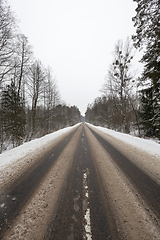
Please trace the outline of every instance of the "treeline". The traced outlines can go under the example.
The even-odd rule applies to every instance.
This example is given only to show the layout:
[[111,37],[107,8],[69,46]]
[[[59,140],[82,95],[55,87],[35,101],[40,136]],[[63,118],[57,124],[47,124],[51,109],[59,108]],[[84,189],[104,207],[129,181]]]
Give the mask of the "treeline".
[[115,47],[114,58],[109,68],[108,73],[106,77],[105,82],[101,90],[103,96],[99,98],[95,99],[94,103],[88,106],[86,113],[86,120],[94,124],[103,126],[123,132],[128,133],[135,131],[140,133],[139,118],[138,112],[140,107],[139,104],[139,93],[136,93],[135,84],[136,80],[134,75],[131,70],[132,68],[132,63],[134,55],[134,50],[130,39],[128,38],[124,44],[122,40],[118,41]]
[[[122,41],[118,41],[115,46],[114,58],[109,68],[108,74],[105,80],[105,82],[101,90],[103,92],[103,96],[95,100],[92,104],[88,105],[86,113],[86,120],[97,125],[102,125],[122,132],[129,133],[136,131],[140,135],[151,137],[156,137],[160,139],[160,27],[159,18],[160,20],[159,4],[159,0],[152,1],[144,0],[146,1],[136,0],[132,0],[137,2],[136,16],[132,19],[136,28],[136,34],[132,36],[133,44],[131,40],[127,39],[125,43]],[[133,46],[139,49],[144,48],[144,53],[141,62],[145,65],[141,76],[137,80],[131,70],[131,68],[134,56],[133,52],[134,52]]]
[[[140,135],[140,132],[138,120],[138,113],[137,111],[138,107],[138,103],[137,99],[133,96],[132,100],[132,104],[130,101],[126,102],[127,103],[126,108],[125,115],[124,117],[120,111],[119,103],[119,99],[118,98],[114,98],[110,95],[111,96],[104,96],[96,98],[94,102],[93,103],[88,105],[87,112],[86,110],[85,117],[86,121],[98,126],[102,126],[111,129],[122,132],[129,133],[134,132],[132,133]],[[134,107],[133,109],[133,105],[134,103]]]
[[40,60],[35,59],[32,49],[26,36],[20,32],[15,17],[6,1],[0,0],[0,152],[9,147],[14,147],[19,145],[36,137],[39,137],[64,127],[72,125],[80,121],[81,118],[79,110],[75,106],[69,107],[61,103],[60,96],[57,85],[57,82],[53,75],[52,69],[49,67],[45,68]]

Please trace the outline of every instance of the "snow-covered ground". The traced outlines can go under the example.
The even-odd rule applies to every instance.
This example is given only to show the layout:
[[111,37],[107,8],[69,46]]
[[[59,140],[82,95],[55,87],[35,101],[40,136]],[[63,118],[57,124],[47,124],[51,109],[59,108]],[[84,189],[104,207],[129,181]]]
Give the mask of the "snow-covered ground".
[[[50,134],[44,136],[44,137],[30,141],[20,146],[0,154],[0,170],[2,170],[6,167],[12,163],[13,163],[19,159],[23,159],[24,158],[29,154],[35,152],[39,149],[40,149],[45,145],[46,145],[57,138],[68,132],[73,128],[78,125],[80,124],[78,123],[77,125],[70,127],[65,128]],[[153,155],[156,155],[160,157],[160,144],[157,143],[151,140],[147,140],[142,138],[135,137],[130,135],[114,131],[106,128],[100,127],[95,126],[88,123],[87,124],[91,126],[92,126],[105,133],[114,137],[115,138],[120,140],[128,144],[130,144],[144,151]]]
[[157,143],[152,140],[149,140],[141,138],[118,132],[116,132],[116,131],[101,127],[98,126],[98,127],[91,124],[87,123],[88,125],[92,126],[105,133],[112,136],[117,139],[118,139],[124,142],[125,143],[132,145],[137,148],[142,150],[152,155],[156,155],[160,157],[160,144]]
[[9,165],[10,165],[20,159],[22,159],[26,157],[27,155],[37,151],[48,144],[52,141],[53,141],[59,137],[70,131],[78,125],[81,123],[79,123],[75,125],[74,126],[65,128],[57,131],[50,134],[48,134],[43,137],[33,140],[13,149],[6,151],[1,154],[0,155],[0,171],[2,170]]
[[[107,186],[108,195],[117,217],[118,227],[122,226],[122,232],[128,236],[122,239],[159,239],[159,232],[154,225],[150,216],[154,216],[151,212],[148,216],[148,208],[146,212],[145,204],[140,202],[141,200],[140,195],[137,199],[137,192],[124,175],[115,165],[105,150],[87,128],[85,130],[90,134],[87,135],[92,152],[96,160],[101,176],[103,176],[104,186]],[[45,231],[58,200],[59,192],[62,188],[63,181],[67,175],[69,167],[73,158],[74,150],[76,148],[80,134],[81,129],[80,127],[78,135],[75,134],[71,141],[64,150],[64,151],[55,164],[50,170],[43,181],[36,190],[32,197],[24,207],[12,226],[6,233],[6,237],[3,239],[41,239]],[[40,156],[50,148],[57,145],[59,141],[69,134],[68,133],[81,123],[74,126],[66,128],[45,136],[39,139],[33,140],[19,147],[5,152],[0,155],[0,186],[4,187],[15,179],[28,169],[34,162],[39,161]],[[86,124],[92,127],[103,137],[117,148],[121,149],[127,156],[129,158],[152,177],[160,183],[160,144],[156,143],[151,140],[147,140],[114,131],[109,129]]]

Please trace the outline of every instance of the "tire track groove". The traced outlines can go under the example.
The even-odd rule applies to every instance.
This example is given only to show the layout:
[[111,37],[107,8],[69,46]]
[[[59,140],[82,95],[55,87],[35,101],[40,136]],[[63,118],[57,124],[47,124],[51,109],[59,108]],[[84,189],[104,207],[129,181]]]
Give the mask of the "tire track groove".
[[[117,165],[125,175],[130,181],[132,184],[137,190],[144,200],[154,213],[157,217],[159,220],[160,218],[160,185],[144,172],[139,168],[132,162],[113,146],[98,134],[92,129],[91,128],[87,126],[92,133],[101,144],[105,150],[109,153],[110,156]],[[156,222],[158,224],[156,219],[154,219]]]
[[46,175],[50,168],[54,163],[60,154],[63,149],[64,149],[78,129],[77,127],[73,132],[72,132],[63,140],[48,154],[39,161],[39,165],[35,166],[26,173],[22,174],[22,176],[18,179],[8,188],[2,192],[0,194],[0,240],[7,228],[10,228],[11,225],[13,220],[19,213],[24,206],[32,195],[40,183]]

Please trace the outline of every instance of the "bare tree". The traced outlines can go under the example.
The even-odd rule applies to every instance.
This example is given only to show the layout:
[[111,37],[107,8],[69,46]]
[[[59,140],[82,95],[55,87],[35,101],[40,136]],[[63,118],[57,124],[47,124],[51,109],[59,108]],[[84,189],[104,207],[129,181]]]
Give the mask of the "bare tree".
[[44,86],[44,109],[46,117],[45,119],[46,125],[46,131],[49,132],[51,131],[51,126],[53,126],[54,112],[54,108],[59,104],[60,100],[60,95],[58,89],[56,80],[53,76],[53,73],[51,68],[49,66],[46,70],[46,78]]
[[133,57],[133,47],[129,38],[128,37],[126,41],[124,44],[122,40],[119,40],[115,46],[114,56],[114,60],[110,66],[102,91],[106,95],[111,95],[115,103],[115,107],[119,113],[119,120],[120,120],[125,132],[129,132],[128,117],[128,113],[131,106],[129,103],[131,98],[130,97],[130,93],[132,92],[134,85],[135,80],[134,77],[135,77],[131,72],[131,64]]
[[23,34],[19,34],[17,37],[16,52],[17,50],[17,64],[18,68],[17,79],[18,95],[19,97],[21,89],[22,83],[22,81],[25,76],[27,76],[29,68],[30,60],[32,56],[32,53],[31,46],[29,45],[27,37]]
[[15,29],[15,19],[12,12],[11,11],[9,6],[7,6],[3,0],[0,0],[0,84],[1,84],[7,74],[12,70],[13,66],[12,57],[14,54],[14,47]]
[[31,101],[32,123],[32,129],[33,133],[35,131],[35,127],[36,113],[38,100],[40,99],[40,96],[43,92],[43,86],[45,79],[45,73],[44,68],[41,62],[37,60],[32,64],[32,65],[30,68],[30,74],[27,83],[28,91],[30,98],[31,96]]

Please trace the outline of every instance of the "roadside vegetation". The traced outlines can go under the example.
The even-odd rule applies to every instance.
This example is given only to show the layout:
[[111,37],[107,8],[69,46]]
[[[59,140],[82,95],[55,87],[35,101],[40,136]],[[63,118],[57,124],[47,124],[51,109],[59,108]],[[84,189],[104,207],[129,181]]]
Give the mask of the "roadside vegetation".
[[[136,14],[132,19],[136,28],[136,34],[129,38],[125,41],[121,40],[117,41],[114,51],[113,59],[110,66],[103,86],[101,90],[102,96],[95,99],[93,103],[88,105],[85,115],[87,121],[96,125],[105,126],[112,129],[126,133],[133,133],[139,136],[151,137],[160,139],[160,25],[159,21],[160,17],[159,4],[158,0],[153,1],[147,0],[144,1],[140,0],[132,0],[137,3]],[[141,61],[144,67],[141,76],[137,78],[132,72],[132,68],[134,57],[134,53],[135,49],[142,50],[143,48],[143,55]]]
[[80,111],[75,105],[70,107],[61,101],[56,78],[53,76],[53,70],[49,67],[45,67],[41,61],[35,58],[30,44],[26,36],[22,33],[18,27],[17,21],[9,5],[4,0],[0,0],[0,153],[7,149],[21,145],[22,143],[44,135],[62,128],[73,125],[81,120]]

